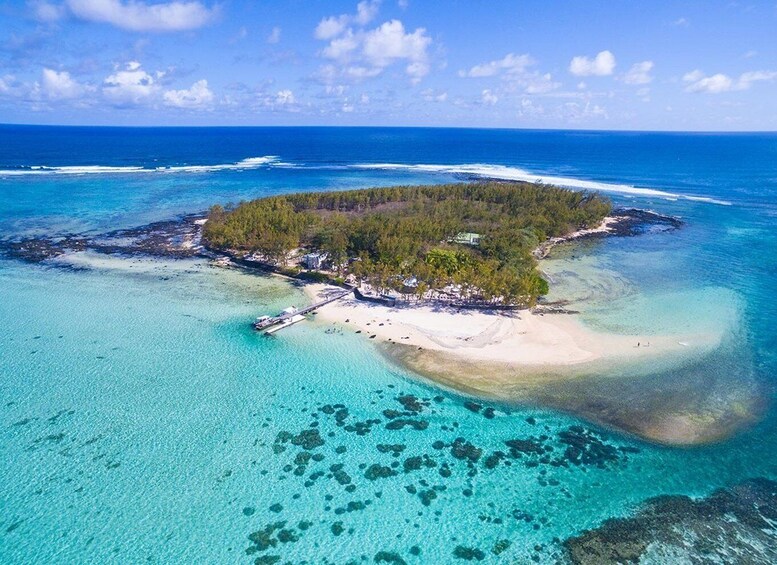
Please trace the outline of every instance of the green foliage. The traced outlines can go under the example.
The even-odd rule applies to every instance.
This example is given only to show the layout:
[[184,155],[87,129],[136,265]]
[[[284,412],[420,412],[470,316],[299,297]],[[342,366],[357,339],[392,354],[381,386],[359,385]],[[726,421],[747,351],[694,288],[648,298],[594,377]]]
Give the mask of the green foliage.
[[[216,205],[211,210],[202,236],[211,247],[259,253],[272,262],[282,264],[291,249],[304,247],[327,252],[338,272],[346,270],[379,289],[407,291],[401,281],[413,275],[418,280],[417,297],[444,292],[447,285],[456,285],[464,299],[532,306],[548,289],[547,283],[539,276],[531,251],[548,237],[561,236],[577,229],[596,226],[612,210],[609,200],[596,193],[578,192],[541,184],[494,182],[480,182],[429,186],[394,187],[338,192],[305,193],[271,197],[242,203],[229,212]],[[481,244],[475,247],[450,243],[459,231],[481,233]],[[348,266],[348,258],[360,258]]]

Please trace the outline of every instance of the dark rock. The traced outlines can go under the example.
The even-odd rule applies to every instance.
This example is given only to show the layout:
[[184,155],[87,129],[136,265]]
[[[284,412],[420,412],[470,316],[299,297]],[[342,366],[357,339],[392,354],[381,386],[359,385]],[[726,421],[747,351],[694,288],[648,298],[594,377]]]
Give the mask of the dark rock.
[[390,430],[401,430],[406,426],[411,427],[415,430],[422,431],[428,428],[429,422],[425,420],[419,420],[404,418],[399,418],[386,423],[385,429]]
[[464,403],[464,407],[473,412],[478,413],[479,413],[483,406],[475,402],[469,401],[468,401]]
[[451,446],[451,455],[457,459],[468,460],[475,463],[479,460],[482,454],[482,449],[478,448],[468,441],[460,437],[455,440]]
[[521,455],[519,454],[534,455],[543,455],[545,452],[542,442],[536,438],[531,437],[526,439],[516,439],[504,441],[505,445],[510,446],[510,455],[515,458]]
[[289,529],[280,529],[277,534],[278,541],[281,543],[294,543],[299,541],[299,537],[293,530]]
[[374,557],[373,561],[376,563],[387,563],[395,565],[407,565],[406,561],[400,557],[396,552],[379,551]]
[[511,542],[507,539],[503,539],[497,541],[492,548],[491,551],[494,555],[499,555],[505,551],[511,546]]
[[674,559],[697,563],[731,562],[731,556],[735,554],[737,563],[774,563],[776,554],[777,535],[772,525],[777,515],[777,482],[765,479],[751,479],[729,488],[716,491],[706,498],[695,500],[685,496],[662,496],[646,500],[634,517],[609,519],[599,527],[568,539],[563,544],[572,563],[582,565],[617,563],[638,563],[650,545],[664,555],[673,555]]
[[393,457],[398,457],[406,448],[406,444],[379,444],[375,446],[377,450],[382,453],[391,453]]
[[318,430],[314,428],[304,430],[291,438],[291,443],[294,445],[299,446],[306,450],[311,450],[324,445],[325,443],[321,437]]
[[453,554],[456,558],[470,561],[474,560],[481,561],[485,558],[484,552],[479,549],[466,547],[459,545],[454,549]]
[[406,411],[416,414],[422,412],[424,409],[424,407],[429,404],[421,401],[416,397],[411,395],[406,395],[397,397],[397,401],[404,407]]
[[379,478],[386,478],[397,475],[397,472],[389,467],[378,464],[371,464],[367,469],[364,474],[365,477],[370,480],[373,481]]
[[501,451],[496,451],[487,457],[484,461],[484,466],[488,469],[492,469],[498,466],[500,462],[506,457],[505,453]]
[[437,498],[437,493],[432,488],[428,490],[419,491],[418,495],[421,501],[424,506],[429,506],[433,500]]

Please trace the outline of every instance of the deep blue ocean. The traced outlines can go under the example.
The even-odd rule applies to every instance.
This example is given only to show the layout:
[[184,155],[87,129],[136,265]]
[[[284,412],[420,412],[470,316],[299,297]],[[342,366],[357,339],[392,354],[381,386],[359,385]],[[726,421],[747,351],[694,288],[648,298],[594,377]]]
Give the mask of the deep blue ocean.
[[[466,555],[490,563],[564,562],[563,541],[612,517],[632,516],[647,498],[668,494],[701,497],[751,478],[777,479],[777,416],[774,405],[777,366],[777,134],[707,134],[400,128],[100,128],[0,126],[0,239],[103,233],[206,210],[209,206],[288,192],[463,181],[474,177],[540,181],[605,192],[619,206],[644,208],[682,218],[682,229],[563,247],[541,266],[552,279],[551,296],[571,299],[584,323],[598,330],[629,335],[703,333],[716,341],[714,350],[661,364],[588,376],[546,397],[578,397],[580,411],[540,399],[528,405],[481,404],[495,408],[491,418],[471,409],[470,399],[408,373],[385,358],[362,336],[316,323],[298,325],[272,340],[254,333],[248,324],[256,315],[306,302],[301,290],[280,279],[210,266],[205,259],[168,259],[77,253],[54,262],[32,263],[0,257],[0,563],[253,563],[257,558],[277,556],[279,563],[347,563],[398,557],[408,563],[457,563]],[[531,438],[563,454],[565,431],[578,425],[624,455],[600,464],[550,465],[525,457],[486,466],[484,462],[509,440]],[[697,445],[665,446],[603,423],[630,419],[661,429],[679,426],[715,432]],[[387,429],[384,410],[404,410],[400,398],[409,394],[422,400],[425,429]],[[456,437],[482,451],[478,460],[451,454]],[[699,549],[689,542],[686,554],[670,559],[659,552],[652,562],[689,562]],[[763,561],[740,554],[743,563]]]

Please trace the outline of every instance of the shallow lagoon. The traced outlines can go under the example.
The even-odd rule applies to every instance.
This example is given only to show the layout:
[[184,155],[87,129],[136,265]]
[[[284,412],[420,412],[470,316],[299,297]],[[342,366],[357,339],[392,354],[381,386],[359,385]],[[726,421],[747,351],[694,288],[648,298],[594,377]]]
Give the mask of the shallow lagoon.
[[[0,338],[0,561],[7,562],[251,562],[259,556],[278,555],[291,562],[341,562],[397,555],[408,562],[449,562],[483,552],[484,562],[555,561],[561,554],[560,541],[611,516],[629,515],[645,498],[668,493],[702,496],[750,477],[774,477],[777,428],[769,401],[773,396],[775,307],[769,297],[776,277],[773,200],[748,193],[738,205],[727,207],[701,202],[637,199],[621,201],[683,216],[688,225],[678,232],[585,244],[554,256],[559,277],[554,290],[579,296],[583,320],[595,327],[639,332],[695,323],[711,327],[734,325],[737,338],[727,356],[748,367],[766,406],[756,422],[723,442],[687,449],[656,446],[552,410],[484,403],[476,412],[472,400],[425,383],[394,366],[360,336],[318,324],[300,324],[272,340],[256,335],[246,323],[258,314],[305,302],[302,293],[282,280],[209,267],[203,262],[88,257],[74,269],[0,261],[0,322],[7,329]],[[4,211],[0,222],[6,235],[67,225],[95,231],[134,225],[265,191],[436,181],[447,176],[381,171],[357,173],[331,168],[162,177],[141,181],[120,176],[47,178],[50,189],[29,178],[0,180]],[[60,205],[37,210],[36,200],[63,186]],[[721,177],[720,187],[701,185],[695,190],[714,196],[731,182]]]
[[[424,385],[386,363],[361,337],[312,324],[299,325],[276,340],[255,335],[245,323],[256,311],[304,301],[300,292],[281,280],[208,267],[198,261],[172,264],[126,259],[126,269],[78,271],[13,265],[2,270],[2,285],[10,298],[2,308],[2,318],[20,321],[13,336],[5,336],[4,351],[15,350],[15,359],[3,355],[3,495],[5,526],[4,561],[146,559],[162,562],[183,560],[230,561],[252,546],[247,535],[277,521],[313,523],[298,539],[263,552],[296,561],[327,556],[332,563],[388,550],[409,559],[413,545],[423,548],[423,559],[446,560],[455,538],[462,546],[489,552],[502,538],[513,542],[502,556],[551,558],[560,550],[552,538],[563,538],[610,515],[620,514],[645,497],[665,492],[705,494],[709,486],[771,472],[752,431],[739,436],[735,444],[686,451],[656,447],[584,424],[608,445],[627,449],[602,462],[561,467],[537,462],[539,456],[506,457],[489,470],[486,460],[495,451],[509,452],[504,440],[549,437],[539,443],[554,448],[550,458],[565,457],[558,434],[579,423],[575,419],[537,409],[494,406],[493,419],[472,411],[461,396]],[[399,395],[411,395],[429,402],[413,420],[429,422],[426,429],[387,430],[384,410],[404,411]],[[280,432],[298,434],[316,422],[324,444],[308,450],[289,442],[281,454],[272,449]],[[483,451],[476,461],[453,457],[450,444],[460,437]],[[369,480],[360,464],[389,467],[395,461],[402,465],[388,477]],[[435,465],[405,472],[408,458],[427,455]],[[345,405],[348,413],[340,428],[334,415],[320,411],[326,405]],[[352,481],[342,484],[332,476],[331,466],[341,464]],[[299,476],[299,453],[323,454],[322,461],[309,460]],[[364,436],[344,427],[375,419]],[[380,451],[378,445],[405,445],[398,457]],[[427,507],[419,493],[435,492]],[[345,531],[335,536],[331,527],[340,521]],[[324,474],[307,487],[311,474]],[[439,474],[446,462],[451,476]]]

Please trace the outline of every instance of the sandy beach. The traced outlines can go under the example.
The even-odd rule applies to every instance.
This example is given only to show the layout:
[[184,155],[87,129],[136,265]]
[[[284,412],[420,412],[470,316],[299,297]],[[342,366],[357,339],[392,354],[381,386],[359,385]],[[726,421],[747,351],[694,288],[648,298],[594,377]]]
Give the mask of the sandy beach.
[[[543,369],[590,363],[595,361],[647,359],[690,348],[710,349],[719,344],[720,336],[702,334],[682,336],[637,336],[600,333],[588,328],[574,316],[559,314],[534,314],[527,310],[515,311],[485,311],[410,305],[391,307],[360,301],[350,297],[325,306],[317,312],[320,321],[348,326],[381,344],[395,344],[422,351],[440,352],[463,361],[507,364],[526,368]],[[312,283],[304,288],[311,300],[319,300],[341,288]]]
[[[348,298],[322,307],[316,314],[317,324],[332,325],[363,335],[393,362],[414,373],[446,387],[487,400],[553,407],[658,443],[674,445],[695,445],[718,441],[751,422],[763,408],[758,392],[747,381],[727,383],[722,390],[708,382],[707,373],[698,370],[726,346],[725,332],[681,335],[623,335],[599,332],[585,325],[576,315],[531,313],[527,310],[511,312],[445,309],[413,305],[390,307]],[[312,302],[342,289],[312,283],[304,288]],[[732,375],[743,368],[731,367]]]

